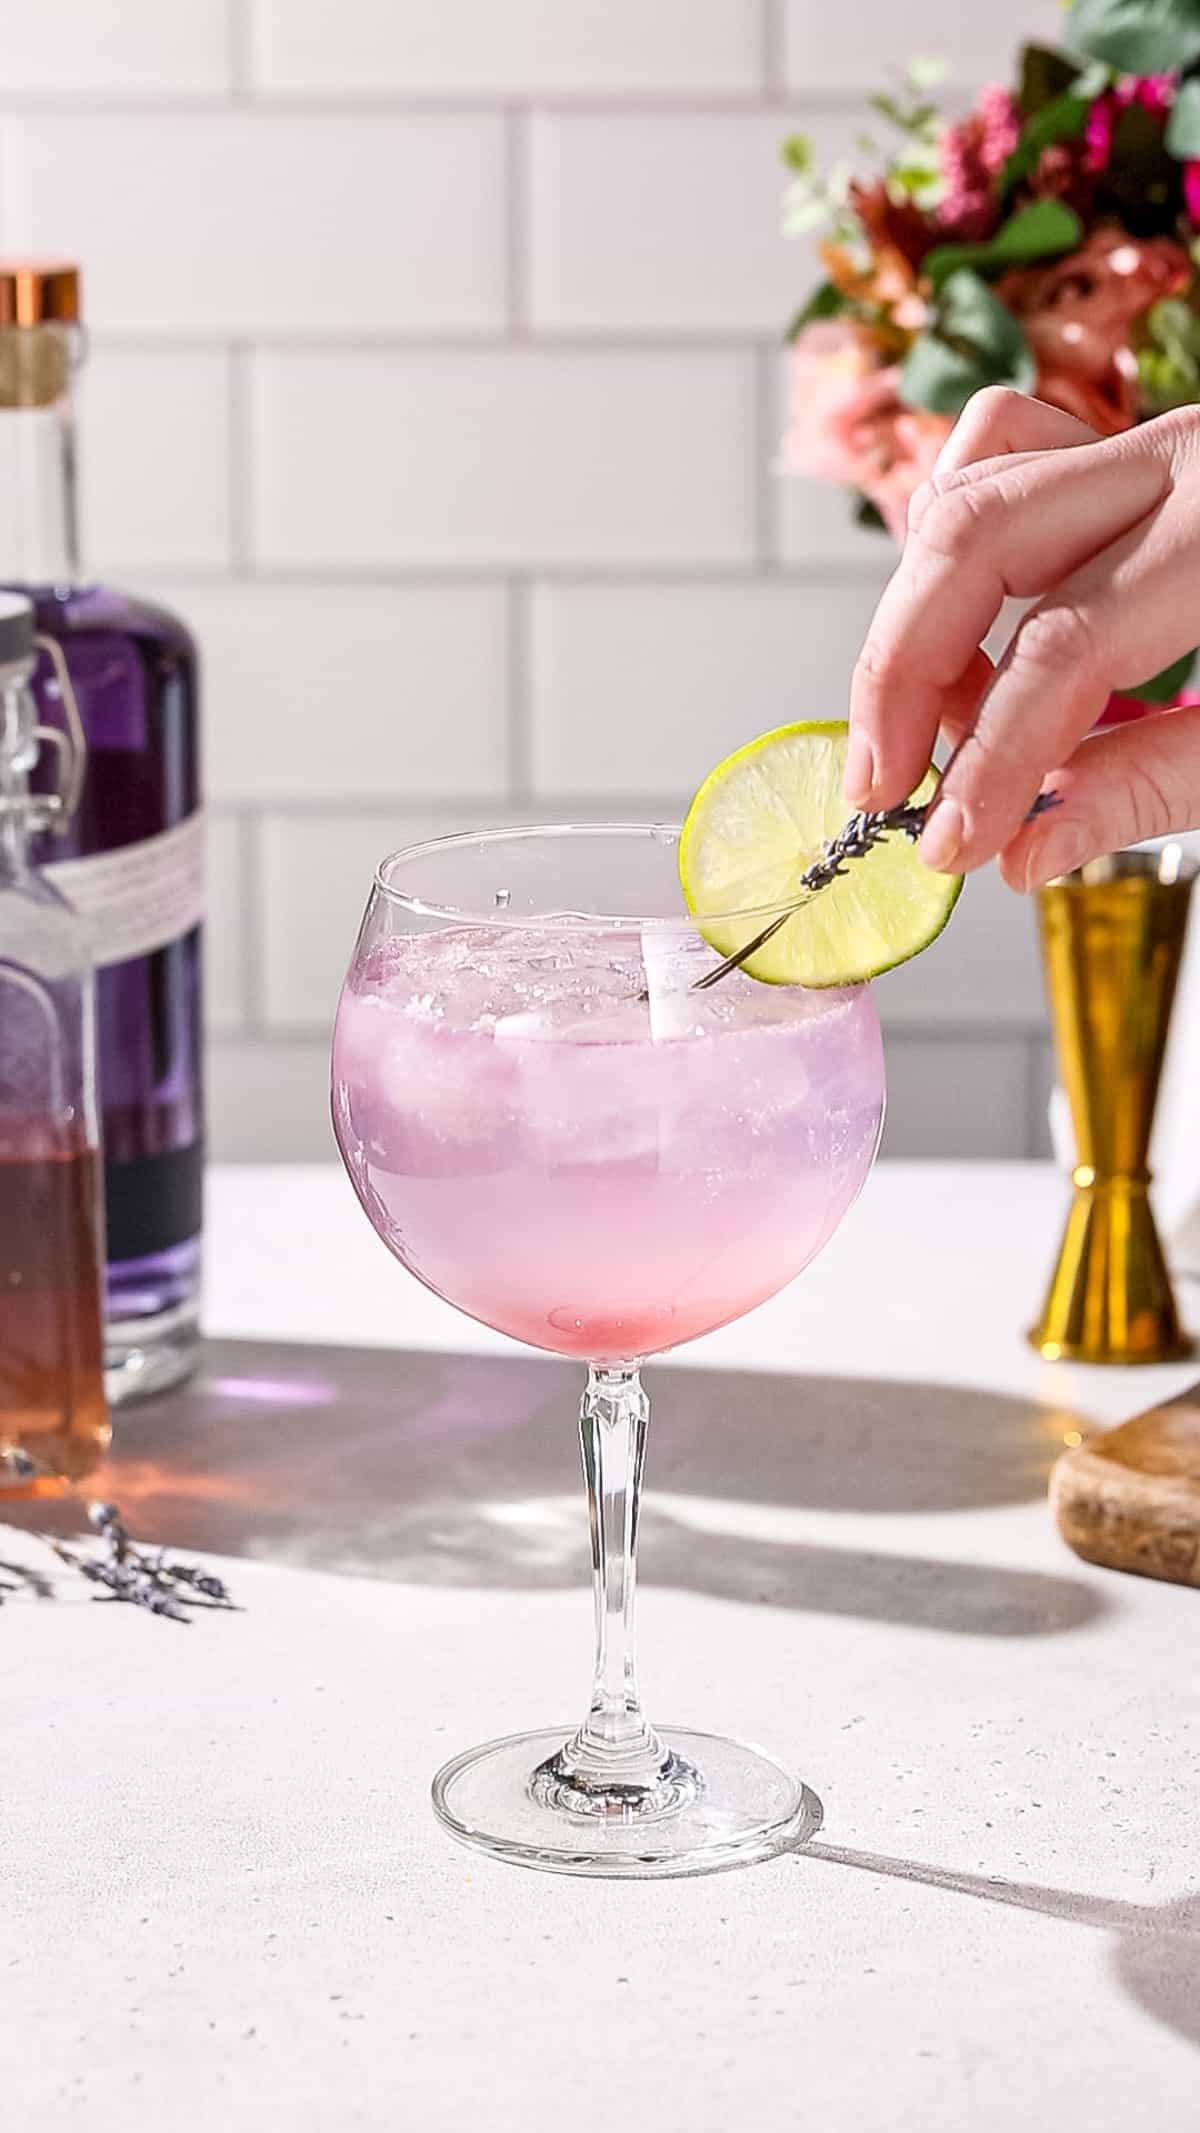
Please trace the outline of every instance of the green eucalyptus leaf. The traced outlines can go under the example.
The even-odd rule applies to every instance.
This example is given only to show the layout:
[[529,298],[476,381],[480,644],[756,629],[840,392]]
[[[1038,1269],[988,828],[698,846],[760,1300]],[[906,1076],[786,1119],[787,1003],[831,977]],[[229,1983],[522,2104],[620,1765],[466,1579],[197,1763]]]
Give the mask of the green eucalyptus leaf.
[[786,138],[782,143],[780,153],[785,167],[798,175],[805,175],[811,171],[814,159],[813,145],[809,137],[801,134],[795,134]]
[[1066,27],[1067,43],[1073,52],[1097,59],[1123,72],[1143,76],[1175,70],[1184,71],[1200,57],[1200,9],[1195,0],[1074,0]]
[[848,300],[835,285],[827,281],[818,285],[790,322],[785,335],[785,341],[789,343],[795,340],[807,325],[815,321],[834,317],[844,312],[848,307]]
[[1132,699],[1158,705],[1173,703],[1188,685],[1198,654],[1194,649],[1147,681],[1136,687],[1122,689],[1119,693]]
[[908,406],[940,414],[957,415],[976,391],[992,382],[986,367],[980,359],[952,347],[933,332],[914,340],[902,366],[899,389],[902,401]]
[[939,293],[937,312],[938,329],[947,339],[967,341],[1001,360],[1024,345],[1024,334],[1017,320],[981,277],[969,269],[958,269],[947,278]]
[[1144,344],[1136,351],[1141,397],[1147,413],[1156,414],[1200,401],[1200,321],[1186,302],[1179,298],[1166,298],[1153,305],[1142,322]]
[[1167,123],[1165,145],[1170,155],[1182,161],[1200,157],[1200,79],[1194,76],[1180,83]]
[[1044,198],[1013,214],[992,239],[977,244],[938,246],[927,254],[922,264],[937,291],[947,276],[964,267],[998,270],[1073,250],[1081,240],[1084,228],[1077,214],[1063,202]]
[[1026,122],[1016,147],[1006,161],[998,181],[1002,197],[1035,169],[1045,149],[1059,142],[1080,137],[1085,130],[1092,100],[1069,88],[1041,106]]
[[1036,380],[1036,366],[1021,324],[996,298],[986,283],[970,269],[961,268],[949,275],[939,293],[934,329],[914,340],[901,370],[900,395],[906,404],[940,414],[956,415],[976,391],[993,384],[1008,385],[1028,393]]

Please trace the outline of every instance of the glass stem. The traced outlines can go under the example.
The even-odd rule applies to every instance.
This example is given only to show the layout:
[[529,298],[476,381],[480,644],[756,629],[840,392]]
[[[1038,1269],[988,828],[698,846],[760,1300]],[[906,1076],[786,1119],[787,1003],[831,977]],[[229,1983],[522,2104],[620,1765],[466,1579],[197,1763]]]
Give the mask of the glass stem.
[[666,1752],[643,1714],[636,1681],[633,1628],[638,1520],[649,1408],[636,1366],[591,1367],[580,1411],[581,1444],[588,1499],[593,1563],[596,1642],[595,1673],[589,1715],[565,1753],[577,1779],[586,1783],[633,1785],[653,1783],[662,1775]]

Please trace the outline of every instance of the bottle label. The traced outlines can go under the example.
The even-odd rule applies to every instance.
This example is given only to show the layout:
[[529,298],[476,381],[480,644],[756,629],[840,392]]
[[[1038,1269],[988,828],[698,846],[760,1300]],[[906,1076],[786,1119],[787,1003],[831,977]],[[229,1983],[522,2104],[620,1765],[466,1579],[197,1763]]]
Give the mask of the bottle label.
[[204,914],[204,817],[198,809],[180,823],[159,834],[110,851],[52,863],[43,868],[46,876],[70,901],[88,925],[95,964],[101,968],[151,954],[193,930]]

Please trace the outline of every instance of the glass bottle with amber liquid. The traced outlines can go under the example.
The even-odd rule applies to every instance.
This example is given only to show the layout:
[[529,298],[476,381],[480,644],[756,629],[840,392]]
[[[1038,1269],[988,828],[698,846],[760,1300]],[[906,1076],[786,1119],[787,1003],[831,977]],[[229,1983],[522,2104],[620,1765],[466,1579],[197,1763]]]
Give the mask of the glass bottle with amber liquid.
[[[66,728],[40,726],[32,686],[40,650],[29,600],[0,593],[0,1491],[81,1479],[95,1467],[109,1444],[102,1331],[103,1224],[94,1065],[94,989],[86,923],[31,859],[35,839],[65,829],[79,793],[84,753],[74,697],[62,667]],[[51,759],[50,790],[31,792],[31,775],[41,752]]]
[[34,855],[89,923],[97,972],[98,1085],[103,1137],[107,1243],[106,1354],[109,1400],[161,1391],[187,1374],[197,1354],[202,1205],[201,938],[203,848],[199,790],[196,652],[187,630],[169,611],[93,581],[81,566],[77,541],[73,385],[82,352],[79,272],[74,266],[0,264],[0,584],[25,592],[33,601],[41,648],[34,683],[40,721],[50,727],[63,725],[59,663],[69,674],[87,742],[87,770],[79,801],[62,838],[44,841]]

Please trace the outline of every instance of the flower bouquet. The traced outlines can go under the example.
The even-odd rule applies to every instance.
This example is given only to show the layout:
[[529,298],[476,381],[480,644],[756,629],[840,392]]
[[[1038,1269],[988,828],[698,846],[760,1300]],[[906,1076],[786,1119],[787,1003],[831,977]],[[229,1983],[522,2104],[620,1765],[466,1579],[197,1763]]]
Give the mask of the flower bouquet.
[[[1065,17],[1065,50],[1029,46],[1021,53],[1015,87],[987,86],[963,119],[944,118],[935,95],[945,70],[935,61],[914,61],[898,91],[871,99],[889,141],[862,140],[870,170],[817,170],[809,141],[798,135],[784,145],[791,176],[784,217],[789,233],[821,227],[823,278],[789,328],[792,393],[784,469],[845,483],[855,492],[857,517],[903,538],[909,498],[930,471],[956,417],[976,389],[999,383],[1035,394],[1109,436],[1171,408],[1200,402],[1200,0],[1075,0]],[[1111,717],[1181,701],[1191,676],[1194,653],[1111,705]]]

